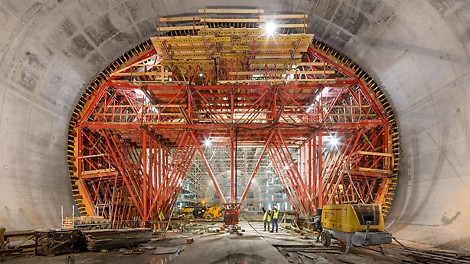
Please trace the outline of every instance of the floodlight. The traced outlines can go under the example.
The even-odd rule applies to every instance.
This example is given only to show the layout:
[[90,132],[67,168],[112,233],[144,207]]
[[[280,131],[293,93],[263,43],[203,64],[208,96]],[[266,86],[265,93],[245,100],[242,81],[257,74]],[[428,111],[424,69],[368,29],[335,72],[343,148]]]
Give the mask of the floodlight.
[[264,29],[266,34],[268,35],[272,35],[276,33],[277,25],[273,22],[267,22]]
[[338,138],[335,136],[332,138],[331,137],[330,144],[332,146],[337,146],[339,142]]

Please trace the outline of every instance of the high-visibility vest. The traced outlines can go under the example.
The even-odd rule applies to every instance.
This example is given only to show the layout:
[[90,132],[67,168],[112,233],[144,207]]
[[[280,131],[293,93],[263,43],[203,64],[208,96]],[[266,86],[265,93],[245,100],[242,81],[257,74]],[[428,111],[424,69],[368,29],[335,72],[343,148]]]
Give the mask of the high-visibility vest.
[[278,214],[280,213],[276,210],[274,211],[273,212],[273,219],[278,219]]
[[264,221],[270,221],[270,216],[268,212],[269,211],[266,211],[263,218]]

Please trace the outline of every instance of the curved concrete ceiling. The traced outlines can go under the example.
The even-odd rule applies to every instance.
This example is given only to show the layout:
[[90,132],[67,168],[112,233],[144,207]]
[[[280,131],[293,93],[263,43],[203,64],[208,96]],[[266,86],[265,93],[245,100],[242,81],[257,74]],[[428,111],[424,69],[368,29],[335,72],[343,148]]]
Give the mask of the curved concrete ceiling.
[[470,99],[470,3],[465,0],[432,0],[428,1],[408,0],[348,0],[234,1],[218,0],[192,1],[176,0],[172,1],[144,0],[131,1],[91,0],[72,1],[64,0],[2,0],[0,4],[0,73],[3,78],[0,85],[0,225],[12,229],[21,229],[58,227],[60,223],[60,206],[73,207],[66,161],[66,143],[68,122],[78,99],[89,82],[108,64],[130,48],[156,34],[156,21],[161,16],[198,12],[199,8],[232,6],[261,8],[270,11],[309,13],[309,32],[315,33],[317,38],[329,44],[357,62],[380,84],[394,106],[401,137],[400,178],[394,205],[388,217],[389,229],[396,237],[462,249],[470,247],[470,169],[469,140],[470,108],[467,103]]

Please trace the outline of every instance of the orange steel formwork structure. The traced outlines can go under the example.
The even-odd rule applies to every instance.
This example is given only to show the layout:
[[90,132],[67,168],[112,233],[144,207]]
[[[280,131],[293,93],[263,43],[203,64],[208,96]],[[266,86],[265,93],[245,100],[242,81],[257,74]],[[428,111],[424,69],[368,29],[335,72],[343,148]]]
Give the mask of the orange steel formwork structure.
[[[222,204],[233,203],[242,204],[265,156],[269,158],[291,205],[305,215],[314,215],[324,204],[354,202],[382,204],[385,213],[391,202],[396,182],[398,163],[398,132],[390,106],[375,82],[355,63],[306,33],[306,14],[265,14],[263,10],[240,9],[232,10],[204,9],[194,16],[163,18],[159,19],[159,34],[123,55],[101,73],[85,92],[74,113],[70,124],[68,158],[73,192],[81,213],[85,215],[103,215],[111,219],[114,227],[145,225],[154,220],[161,220],[169,217],[198,154]],[[202,145],[210,137],[216,148],[229,148],[230,152],[230,191],[224,195]],[[252,146],[263,149],[241,195],[237,195],[236,152],[240,146]],[[272,20],[277,21],[277,31],[267,36],[262,28]],[[339,144],[332,144],[334,140],[339,140]]]

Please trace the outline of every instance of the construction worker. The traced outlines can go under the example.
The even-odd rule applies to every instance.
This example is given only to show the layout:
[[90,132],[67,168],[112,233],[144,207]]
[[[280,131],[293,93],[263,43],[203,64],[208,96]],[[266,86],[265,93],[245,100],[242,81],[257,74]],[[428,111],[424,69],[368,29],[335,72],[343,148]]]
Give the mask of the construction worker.
[[[268,232],[270,228],[271,216],[271,212],[270,210],[266,210],[263,217],[264,227],[264,231],[268,230]],[[267,230],[266,228],[267,226]]]
[[272,220],[271,231],[270,231],[271,233],[274,232],[274,226],[276,226],[276,234],[278,231],[278,219],[279,213],[276,207],[273,207],[272,216]]

